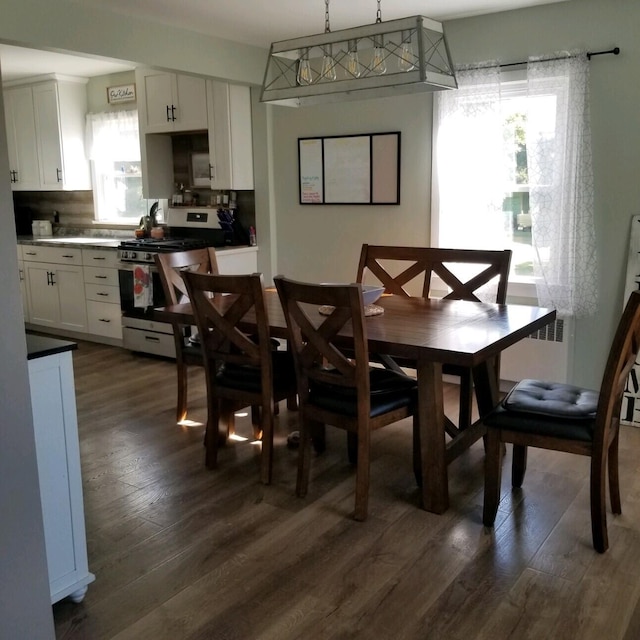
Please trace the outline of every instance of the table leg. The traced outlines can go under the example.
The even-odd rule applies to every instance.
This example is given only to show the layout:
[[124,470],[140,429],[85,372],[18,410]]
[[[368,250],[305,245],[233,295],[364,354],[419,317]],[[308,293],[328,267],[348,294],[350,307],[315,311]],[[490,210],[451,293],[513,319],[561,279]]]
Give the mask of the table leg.
[[494,358],[490,358],[473,368],[473,376],[477,402],[480,417],[487,415],[498,403],[500,398],[499,386]]
[[428,511],[440,514],[448,509],[448,485],[444,420],[444,411],[442,369],[441,363],[420,360],[417,364],[418,396],[418,443],[421,463],[423,508]]

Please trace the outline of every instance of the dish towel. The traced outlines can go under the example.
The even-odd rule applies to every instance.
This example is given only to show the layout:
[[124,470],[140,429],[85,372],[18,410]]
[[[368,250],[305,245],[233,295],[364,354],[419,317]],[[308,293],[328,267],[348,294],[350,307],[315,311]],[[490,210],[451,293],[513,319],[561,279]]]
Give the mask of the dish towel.
[[134,282],[134,307],[138,308],[142,308],[151,306],[153,301],[153,288],[149,265],[136,265],[133,272]]

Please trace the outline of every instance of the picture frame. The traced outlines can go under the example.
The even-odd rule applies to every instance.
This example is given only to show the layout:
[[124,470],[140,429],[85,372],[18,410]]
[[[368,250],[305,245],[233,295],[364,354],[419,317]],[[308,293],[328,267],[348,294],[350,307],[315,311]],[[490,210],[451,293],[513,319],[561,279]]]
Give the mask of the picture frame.
[[117,104],[136,101],[136,87],[135,82],[131,84],[121,85],[106,88],[108,104]]
[[298,138],[299,182],[299,204],[307,205],[400,205],[400,131],[338,136]]
[[209,154],[205,152],[190,152],[190,162],[189,166],[191,187],[210,187],[211,183],[211,179],[209,158]]

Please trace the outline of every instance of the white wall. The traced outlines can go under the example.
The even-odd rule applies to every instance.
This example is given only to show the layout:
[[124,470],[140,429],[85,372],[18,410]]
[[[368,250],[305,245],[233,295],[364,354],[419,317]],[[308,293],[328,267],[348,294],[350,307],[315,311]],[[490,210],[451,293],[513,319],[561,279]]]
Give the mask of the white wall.
[[[274,124],[272,162],[274,177],[273,189],[277,222],[278,272],[300,280],[333,281],[351,281],[355,279],[361,245],[365,242],[371,244],[424,245],[430,242],[430,183],[431,159],[432,94],[424,94],[303,108],[273,107]],[[353,206],[333,205],[299,205],[297,138],[302,137],[384,132],[401,131],[401,184],[400,205]]]
[[[429,243],[431,98],[413,96],[294,110],[286,107],[273,107],[273,188],[277,221],[278,271],[299,279],[342,280],[354,276],[359,246],[364,242],[420,244]],[[577,321],[571,381],[598,388],[613,332],[622,308],[630,217],[640,213],[640,147],[637,142],[640,131],[640,41],[638,34],[640,3],[636,0],[575,0],[561,3],[455,21],[445,24],[450,49],[455,63],[474,63],[490,59],[511,62],[525,59],[529,55],[579,48],[598,50],[621,46],[622,55],[596,57],[591,60],[591,95],[595,190],[596,231],[598,248],[600,305],[595,317]],[[398,207],[302,207],[298,204],[296,147],[298,137],[393,130],[402,130],[402,204]]]

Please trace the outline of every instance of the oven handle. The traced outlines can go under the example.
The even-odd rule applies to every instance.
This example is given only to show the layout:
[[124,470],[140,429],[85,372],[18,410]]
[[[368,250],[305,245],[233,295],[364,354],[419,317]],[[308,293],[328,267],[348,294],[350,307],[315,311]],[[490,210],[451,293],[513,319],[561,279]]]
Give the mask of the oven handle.
[[155,263],[143,262],[138,262],[118,261],[117,266],[118,270],[125,271],[133,271],[136,266],[149,266],[151,274],[159,272]]

